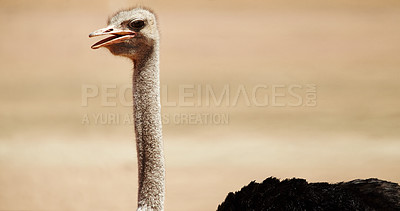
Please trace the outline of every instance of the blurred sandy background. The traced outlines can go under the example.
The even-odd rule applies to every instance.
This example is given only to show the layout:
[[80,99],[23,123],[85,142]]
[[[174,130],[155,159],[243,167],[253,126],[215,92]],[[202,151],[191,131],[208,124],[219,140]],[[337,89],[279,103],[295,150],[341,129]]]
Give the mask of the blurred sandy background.
[[[166,210],[215,210],[228,192],[237,190],[252,180],[262,181],[265,177],[274,176],[279,178],[300,177],[313,181],[337,182],[350,179],[375,177],[400,183],[400,38],[400,1],[388,1],[266,1],[204,1],[195,3],[184,1],[148,1],[100,0],[94,1],[0,0],[0,71],[0,210],[134,210],[136,206],[137,174],[134,135],[132,125],[94,124],[82,124],[82,116],[86,114],[106,113],[131,114],[130,106],[104,107],[96,97],[87,107],[82,107],[82,86],[110,84],[125,85],[131,82],[131,65],[128,60],[112,56],[104,49],[93,51],[89,46],[99,39],[88,39],[88,33],[105,25],[106,18],[118,9],[139,4],[150,6],[158,13],[162,37],[161,56],[161,83],[173,88],[183,84],[210,85],[221,88],[224,84],[254,86],[258,84],[317,84],[317,107],[246,106],[241,100],[237,106],[163,107],[163,114],[196,113],[229,113],[229,124],[223,125],[164,124],[164,136],[167,165],[167,187]],[[176,99],[178,90],[172,88],[169,92],[171,99]]]

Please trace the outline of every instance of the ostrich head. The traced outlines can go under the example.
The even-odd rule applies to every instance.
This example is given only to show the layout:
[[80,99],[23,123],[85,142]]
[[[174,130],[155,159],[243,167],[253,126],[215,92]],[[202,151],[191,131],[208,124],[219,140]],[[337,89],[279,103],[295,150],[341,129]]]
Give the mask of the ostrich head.
[[92,49],[97,49],[105,46],[113,55],[124,56],[136,60],[138,56],[148,55],[152,50],[159,38],[155,15],[147,9],[139,8],[135,8],[133,9],[120,11],[110,18],[109,18],[107,27],[97,30],[88,35],[91,37],[106,35],[110,35],[110,36],[98,42],[91,46]]

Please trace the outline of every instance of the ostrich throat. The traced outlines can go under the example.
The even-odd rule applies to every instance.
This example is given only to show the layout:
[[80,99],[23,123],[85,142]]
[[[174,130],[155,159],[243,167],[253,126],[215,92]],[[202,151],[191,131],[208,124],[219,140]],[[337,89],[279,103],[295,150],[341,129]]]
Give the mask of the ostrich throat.
[[164,184],[164,179],[165,175],[162,136],[160,93],[159,70],[159,49],[158,42],[154,42],[154,45],[146,49],[144,53],[136,54],[142,56],[139,58],[132,58],[134,63],[133,82],[133,111],[134,117],[137,148],[139,183],[138,192],[138,210],[162,210],[164,198],[163,194],[165,189]]

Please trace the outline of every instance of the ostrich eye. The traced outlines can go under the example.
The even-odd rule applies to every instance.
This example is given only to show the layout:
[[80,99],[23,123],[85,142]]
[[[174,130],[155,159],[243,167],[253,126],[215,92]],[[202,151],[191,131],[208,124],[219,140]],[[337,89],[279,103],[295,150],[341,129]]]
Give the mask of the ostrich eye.
[[140,20],[135,20],[137,21],[133,21],[129,23],[129,27],[136,30],[141,29],[143,28],[145,24],[144,21]]

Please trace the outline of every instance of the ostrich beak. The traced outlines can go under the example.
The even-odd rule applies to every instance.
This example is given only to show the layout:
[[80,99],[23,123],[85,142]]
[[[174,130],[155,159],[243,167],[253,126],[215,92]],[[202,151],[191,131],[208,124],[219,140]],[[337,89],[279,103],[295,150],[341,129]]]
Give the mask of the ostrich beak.
[[116,29],[112,26],[108,26],[108,27],[97,30],[89,34],[89,38],[93,37],[105,35],[112,35],[98,42],[91,46],[92,49],[98,49],[98,48],[107,46],[112,44],[119,43],[125,40],[135,37],[136,33],[132,31],[128,30],[124,30]]

